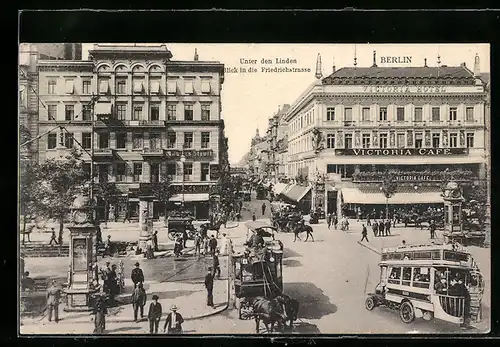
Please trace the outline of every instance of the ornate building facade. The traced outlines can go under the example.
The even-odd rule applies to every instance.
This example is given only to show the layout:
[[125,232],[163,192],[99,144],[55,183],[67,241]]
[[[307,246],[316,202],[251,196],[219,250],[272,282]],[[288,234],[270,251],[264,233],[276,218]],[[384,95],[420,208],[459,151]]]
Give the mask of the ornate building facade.
[[[52,133],[40,140],[39,158],[43,160],[57,155],[56,148],[60,142],[69,149],[77,142],[94,155],[94,172],[99,182],[115,184],[122,193],[122,198],[113,207],[115,219],[119,220],[128,214],[132,218],[139,218],[139,196],[145,194],[154,183],[163,182],[165,177],[171,182],[173,191],[169,204],[183,204],[199,219],[207,219],[209,215],[209,191],[218,179],[221,166],[228,167],[227,142],[224,130],[224,122],[221,118],[221,92],[224,79],[224,65],[214,61],[199,61],[196,51],[193,61],[175,61],[165,45],[145,46],[100,45],[89,51],[90,60],[70,61],[40,61],[38,65],[41,97],[47,108],[40,108],[39,132],[48,131],[57,122],[64,125],[69,133]],[[155,218],[166,210],[162,201],[155,201],[153,211]],[[90,162],[90,157],[84,152],[84,158]]]
[[386,199],[379,189],[385,171],[390,170],[396,173],[398,192],[388,201],[393,204],[418,203],[441,203],[439,184],[445,171],[463,170],[468,176],[478,180],[485,179],[486,172],[485,124],[486,120],[485,105],[487,95],[480,71],[479,57],[476,55],[473,72],[464,63],[454,67],[443,65],[429,68],[425,61],[422,67],[377,67],[374,54],[374,62],[372,67],[352,67],[342,68],[323,78],[319,58],[317,63],[316,80],[291,107],[285,118],[288,125],[288,172],[291,177],[306,176],[312,181],[324,182],[324,194],[313,194],[312,207],[321,207],[328,212],[340,212],[341,202],[360,206],[384,204]]

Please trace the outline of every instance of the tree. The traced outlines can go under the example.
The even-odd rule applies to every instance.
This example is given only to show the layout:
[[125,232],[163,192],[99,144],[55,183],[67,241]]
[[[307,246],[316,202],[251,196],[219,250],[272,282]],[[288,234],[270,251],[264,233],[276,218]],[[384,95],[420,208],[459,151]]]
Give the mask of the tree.
[[64,220],[76,196],[81,194],[86,190],[86,186],[90,178],[83,168],[83,160],[81,160],[81,153],[73,148],[68,156],[62,159],[49,159],[39,165],[39,180],[37,185],[32,191],[34,199],[38,199],[39,213],[49,218],[54,218],[58,220],[60,233],[62,233],[64,228]]
[[20,186],[19,195],[20,213],[22,217],[23,229],[23,238],[22,242],[24,245],[27,220],[34,218],[38,213],[40,209],[39,201],[36,195],[36,190],[40,182],[40,178],[39,165],[33,161],[21,160],[20,165]]
[[104,215],[105,227],[107,227],[108,215],[109,205],[117,202],[118,197],[121,193],[114,182],[99,182],[94,184],[94,192],[95,196],[101,198],[104,203]]
[[394,182],[394,178],[393,174],[389,171],[386,171],[384,175],[382,183],[380,187],[381,192],[383,193],[386,199],[386,219],[389,219],[389,215],[388,200],[391,197],[396,193],[397,187],[396,183]]
[[153,195],[156,199],[164,204],[165,219],[167,217],[167,209],[168,203],[173,194],[172,189],[171,182],[169,178],[165,175],[161,175],[160,180],[151,184],[151,188]]

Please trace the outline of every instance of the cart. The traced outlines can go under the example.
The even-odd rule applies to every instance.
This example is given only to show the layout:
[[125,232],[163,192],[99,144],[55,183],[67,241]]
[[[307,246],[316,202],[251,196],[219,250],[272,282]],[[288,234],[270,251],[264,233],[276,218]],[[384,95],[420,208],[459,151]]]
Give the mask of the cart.
[[182,235],[187,230],[189,239],[194,239],[194,234],[197,232],[192,223],[194,219],[191,217],[172,217],[174,216],[168,218],[167,222],[168,238],[173,241],[174,241],[179,234]]

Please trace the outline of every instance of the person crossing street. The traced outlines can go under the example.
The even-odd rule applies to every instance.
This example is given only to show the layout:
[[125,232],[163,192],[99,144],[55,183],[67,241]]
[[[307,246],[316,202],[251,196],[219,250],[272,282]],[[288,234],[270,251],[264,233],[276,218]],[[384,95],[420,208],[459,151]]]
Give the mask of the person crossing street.
[[135,264],[135,268],[132,270],[131,275],[131,279],[134,284],[134,288],[136,287],[138,283],[144,283],[144,275],[142,269],[140,269],[140,265],[139,262],[136,262]]
[[147,299],[146,293],[141,282],[139,282],[135,288],[132,294],[132,304],[134,312],[134,321],[138,323],[138,315],[140,309],[140,318],[142,319],[144,316],[144,307],[146,303],[146,299]]
[[367,237],[367,230],[365,225],[363,223],[362,225],[362,239],[359,241],[361,242],[366,239],[367,242],[369,242],[368,238]]
[[207,306],[209,306],[214,307],[213,298],[213,283],[214,281],[212,273],[212,268],[210,267],[209,266],[207,274],[205,277],[205,286],[207,290]]

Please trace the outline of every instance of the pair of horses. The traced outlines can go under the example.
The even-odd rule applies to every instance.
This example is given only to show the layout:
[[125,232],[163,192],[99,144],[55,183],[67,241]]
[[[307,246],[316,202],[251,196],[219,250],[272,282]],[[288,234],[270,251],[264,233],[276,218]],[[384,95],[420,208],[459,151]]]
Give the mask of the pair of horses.
[[276,324],[283,329],[287,328],[287,322],[290,321],[289,329],[293,330],[293,322],[298,319],[299,302],[285,294],[280,294],[272,299],[268,299],[263,297],[254,297],[248,304],[254,309],[252,314],[255,320],[256,326],[256,332],[258,334],[261,320],[264,324],[268,333],[273,333],[275,324]]

